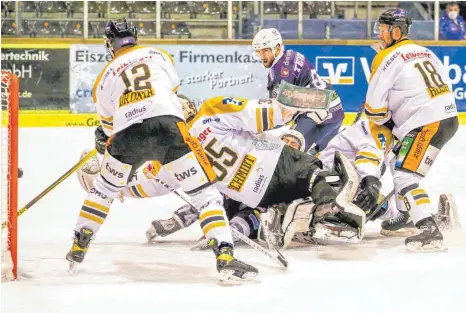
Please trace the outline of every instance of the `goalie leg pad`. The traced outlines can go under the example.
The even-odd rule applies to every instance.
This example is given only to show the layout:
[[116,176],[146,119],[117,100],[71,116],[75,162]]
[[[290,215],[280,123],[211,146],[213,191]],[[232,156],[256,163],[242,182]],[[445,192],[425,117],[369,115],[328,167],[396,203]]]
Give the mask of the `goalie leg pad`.
[[357,237],[359,241],[363,239],[366,220],[366,213],[358,207],[352,203],[357,192],[359,183],[357,174],[354,167],[351,163],[345,156],[338,152],[335,152],[335,159],[334,163],[335,169],[340,175],[343,182],[343,186],[336,199],[337,205],[344,210],[338,214],[359,231]]
[[285,214],[284,219],[282,223],[283,239],[283,247],[284,249],[288,248],[292,241],[296,233],[301,232],[305,232],[309,231],[309,226],[312,219],[312,215],[315,205],[311,198],[307,196],[307,198],[298,199],[292,202],[288,207]]
[[[96,154],[79,169],[76,172],[78,180],[81,186],[86,192],[90,192],[90,191],[93,186],[93,181],[98,175],[101,167],[100,162]],[[85,149],[81,154],[80,159],[81,159],[90,153],[92,151],[89,149]]]

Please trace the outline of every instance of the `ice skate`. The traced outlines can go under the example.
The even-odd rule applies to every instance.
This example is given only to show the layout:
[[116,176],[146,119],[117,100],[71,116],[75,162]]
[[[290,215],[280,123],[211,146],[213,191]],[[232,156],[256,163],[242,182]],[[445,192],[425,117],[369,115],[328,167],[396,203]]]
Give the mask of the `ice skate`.
[[82,263],[89,247],[91,239],[93,235],[93,231],[87,228],[82,228],[79,233],[75,231],[75,236],[71,250],[67,253],[66,258],[69,262],[69,271],[74,274],[77,270],[78,263]]
[[258,274],[258,270],[255,267],[238,260],[233,257],[233,247],[228,244],[222,242],[219,246],[216,239],[209,239],[208,244],[213,250],[217,260],[217,270],[219,274],[220,281],[237,280],[242,281],[246,281],[251,280]]
[[183,228],[173,217],[165,220],[155,220],[151,223],[151,227],[149,229],[146,233],[146,237],[148,241],[148,242],[152,242],[156,239],[154,238],[161,236],[161,237],[165,237],[178,231],[182,229]]
[[420,228],[420,234],[412,236],[405,239],[405,244],[408,250],[414,252],[442,252],[447,251],[447,248],[443,246],[443,237],[437,225],[432,217],[427,217],[417,222],[416,227]]
[[271,207],[264,213],[260,213],[260,223],[257,237],[259,241],[265,243],[269,249],[277,249],[283,247],[283,232],[281,226],[281,219],[282,215],[277,207]]
[[438,212],[432,216],[435,222],[438,226],[441,231],[447,231],[459,228],[461,228],[461,226],[458,211],[452,195],[448,194],[443,194],[439,196]]
[[397,216],[392,219],[387,220],[382,222],[381,226],[382,228],[380,232],[383,236],[402,237],[406,237],[417,234],[419,231],[415,227],[410,216],[408,212],[400,212]]
[[190,250],[192,251],[205,250],[210,249],[210,247],[208,245],[208,239],[203,236],[200,238],[199,238],[197,242],[192,246]]

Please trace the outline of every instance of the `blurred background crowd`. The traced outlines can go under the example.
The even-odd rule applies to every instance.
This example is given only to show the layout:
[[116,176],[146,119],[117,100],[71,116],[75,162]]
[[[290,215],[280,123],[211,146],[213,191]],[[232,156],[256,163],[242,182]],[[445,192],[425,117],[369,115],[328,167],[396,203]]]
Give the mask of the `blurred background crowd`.
[[1,36],[41,38],[47,37],[70,38],[102,38],[106,20],[127,17],[136,24],[139,30],[139,36],[150,38],[242,39],[251,39],[258,30],[264,28],[277,28],[285,39],[370,39],[375,37],[372,32],[373,25],[380,13],[389,8],[399,7],[408,10],[413,22],[409,37],[419,40],[466,40],[464,24],[466,13],[466,1],[452,2],[362,1],[1,1]]

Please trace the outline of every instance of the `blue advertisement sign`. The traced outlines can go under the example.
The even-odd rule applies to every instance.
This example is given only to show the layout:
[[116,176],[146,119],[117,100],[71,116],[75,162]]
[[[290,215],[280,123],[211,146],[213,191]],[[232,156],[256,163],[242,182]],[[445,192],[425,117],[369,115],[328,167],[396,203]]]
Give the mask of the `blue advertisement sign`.
[[[319,75],[324,78],[330,81],[338,93],[341,99],[346,112],[355,112],[359,110],[365,98],[369,77],[370,77],[372,61],[376,53],[370,46],[328,45],[287,45],[285,49],[293,49],[305,55],[315,66]],[[456,100],[457,107],[459,111],[466,111],[466,46],[433,46],[428,48],[432,50],[439,58],[448,70]]]

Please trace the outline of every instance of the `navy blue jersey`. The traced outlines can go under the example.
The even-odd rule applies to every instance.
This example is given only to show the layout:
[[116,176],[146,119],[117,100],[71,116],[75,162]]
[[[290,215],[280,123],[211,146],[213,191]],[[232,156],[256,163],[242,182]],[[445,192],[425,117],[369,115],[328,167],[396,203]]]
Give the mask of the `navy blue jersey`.
[[[283,80],[296,86],[333,90],[333,88],[330,83],[320,78],[314,66],[300,53],[293,50],[285,50],[281,57],[273,64],[269,71],[267,89],[271,98],[277,97],[280,82]],[[329,107],[329,116],[323,123],[331,123],[343,120],[344,114],[340,99],[336,92]]]

